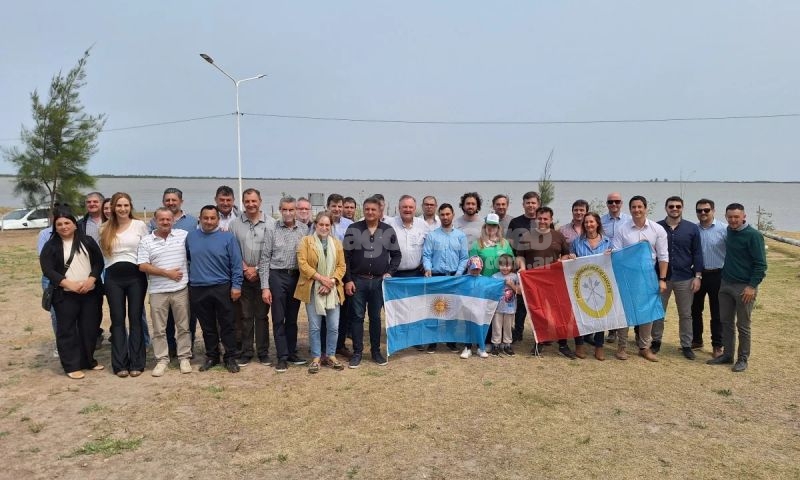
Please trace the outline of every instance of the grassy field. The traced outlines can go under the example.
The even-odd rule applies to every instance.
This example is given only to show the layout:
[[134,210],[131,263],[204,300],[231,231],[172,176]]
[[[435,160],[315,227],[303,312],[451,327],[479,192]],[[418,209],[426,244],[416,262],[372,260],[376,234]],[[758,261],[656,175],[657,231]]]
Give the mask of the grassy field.
[[[800,364],[794,352],[800,315],[792,300],[800,282],[800,248],[769,242],[769,270],[754,313],[751,367],[742,374],[703,364],[710,356],[710,345],[691,362],[679,354],[674,306],[670,307],[660,363],[653,364],[636,357],[624,362],[613,359],[610,346],[605,363],[592,359],[569,361],[547,349],[542,357],[463,359],[443,351],[430,355],[410,350],[391,357],[386,368],[365,361],[360,369],[337,372],[327,369],[312,377],[300,366],[278,375],[273,369],[253,363],[234,376],[221,369],[181,376],[174,364],[164,377],[115,378],[109,371],[89,372],[83,381],[68,380],[52,353],[52,334],[47,313],[39,309],[39,273],[35,253],[35,232],[0,232],[0,347],[4,353],[0,366],[0,446],[5,455],[2,478],[141,478],[422,479],[637,478],[800,478]],[[107,342],[95,357],[110,367],[110,349]],[[305,316],[301,320],[301,351],[307,348]],[[529,352],[533,338],[528,330],[519,352]]]

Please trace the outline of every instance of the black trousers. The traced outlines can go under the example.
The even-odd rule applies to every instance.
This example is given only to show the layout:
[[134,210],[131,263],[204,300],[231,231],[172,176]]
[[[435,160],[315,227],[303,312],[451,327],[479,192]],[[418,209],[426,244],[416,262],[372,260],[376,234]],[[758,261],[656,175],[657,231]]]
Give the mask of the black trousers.
[[225,349],[224,360],[235,359],[238,355],[236,348],[234,329],[234,309],[233,302],[230,297],[231,288],[230,283],[210,286],[190,286],[190,298],[191,310],[196,315],[202,329],[207,359],[219,360],[220,354],[219,345],[220,341]]
[[242,294],[239,301],[240,306],[242,327],[241,334],[241,356],[252,358],[256,354],[260,360],[268,358],[269,338],[269,311],[270,307],[263,302],[261,292],[260,280],[256,279],[253,283],[245,279],[242,285]]
[[527,312],[523,297],[520,293],[517,296],[517,306],[515,314],[515,320],[514,327],[512,333],[512,339],[514,340],[521,341],[522,340]]
[[707,294],[709,299],[711,339],[712,347],[722,347],[722,327],[720,319],[719,302],[719,293],[721,282],[721,269],[715,270],[707,270],[703,272],[700,289],[694,295],[691,311],[693,331],[693,338],[692,342],[702,344],[704,328],[703,316],[705,297]]
[[272,306],[271,304],[274,341],[278,360],[285,360],[291,355],[297,355],[297,335],[298,329],[297,322],[298,314],[301,302],[293,297],[299,278],[299,271],[271,270],[269,274],[269,284],[272,297]]
[[[106,269],[105,289],[110,311],[111,323],[112,366],[114,373],[124,370],[133,371],[143,371],[146,363],[146,350],[144,344],[144,333],[142,327],[142,316],[144,308],[144,300],[147,288],[147,282],[146,275],[138,270],[138,266],[129,262],[118,262]],[[126,310],[127,312],[127,328],[126,325]]]
[[94,367],[97,363],[94,359],[94,354],[98,328],[102,318],[98,313],[98,305],[102,305],[102,296],[94,291],[84,294],[64,292],[61,301],[53,304],[56,314],[57,327],[56,342],[62,367],[67,373]]

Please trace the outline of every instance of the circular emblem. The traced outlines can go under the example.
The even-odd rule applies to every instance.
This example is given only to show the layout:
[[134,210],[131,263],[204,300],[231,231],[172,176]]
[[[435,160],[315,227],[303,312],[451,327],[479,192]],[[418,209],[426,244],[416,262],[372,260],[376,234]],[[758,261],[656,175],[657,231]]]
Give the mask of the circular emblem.
[[606,317],[613,305],[613,291],[610,279],[604,270],[597,265],[589,264],[578,269],[573,279],[572,286],[573,292],[581,311],[594,318],[601,318]]
[[430,309],[433,315],[437,317],[446,317],[448,312],[451,307],[450,303],[447,297],[440,296],[434,298],[430,306]]

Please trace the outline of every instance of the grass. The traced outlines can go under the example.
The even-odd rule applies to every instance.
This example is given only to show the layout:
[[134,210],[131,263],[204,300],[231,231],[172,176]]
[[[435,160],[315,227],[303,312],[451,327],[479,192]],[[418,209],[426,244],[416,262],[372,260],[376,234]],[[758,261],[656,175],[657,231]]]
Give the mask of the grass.
[[[614,359],[609,344],[606,361],[567,361],[548,349],[540,359],[521,354],[500,362],[475,358],[464,360],[441,350],[431,355],[410,350],[396,353],[385,368],[366,363],[359,370],[323,371],[311,378],[304,368],[292,368],[282,375],[253,363],[236,375],[209,372],[118,380],[109,372],[89,372],[80,386],[64,379],[57,360],[45,356],[42,369],[29,366],[53,345],[48,316],[38,306],[36,271],[18,266],[21,286],[6,295],[19,301],[0,303],[3,324],[0,341],[6,348],[0,379],[3,400],[0,417],[0,442],[15,441],[4,457],[4,475],[13,478],[45,477],[61,471],[65,477],[97,478],[118,471],[131,478],[379,478],[606,478],[719,478],[800,478],[800,438],[797,433],[800,385],[787,379],[800,378],[800,365],[791,354],[774,354],[795,336],[800,314],[794,301],[800,266],[800,249],[770,245],[768,276],[759,293],[759,307],[753,322],[753,353],[748,371],[741,374],[703,364],[711,349],[698,351],[698,360],[689,363],[680,355],[674,301],[669,307],[660,363],[652,364],[636,357],[623,362]],[[307,322],[301,312],[299,339],[301,353],[307,348]],[[9,250],[0,242],[0,278],[11,268],[4,256]],[[47,419],[42,435],[29,432],[34,420]],[[96,354],[99,361],[109,366],[110,351],[107,345]],[[529,351],[533,339],[528,329],[520,351]],[[32,251],[32,238],[18,237]],[[113,410],[113,416],[93,413]],[[642,456],[630,452],[658,452]]]
[[106,408],[101,405],[97,403],[93,403],[81,409],[78,413],[82,415],[86,415],[92,413],[98,412],[106,410]]
[[86,443],[81,447],[73,451],[68,457],[83,455],[101,455],[107,457],[120,454],[126,451],[130,451],[138,449],[142,444],[143,438],[120,439],[101,438]]

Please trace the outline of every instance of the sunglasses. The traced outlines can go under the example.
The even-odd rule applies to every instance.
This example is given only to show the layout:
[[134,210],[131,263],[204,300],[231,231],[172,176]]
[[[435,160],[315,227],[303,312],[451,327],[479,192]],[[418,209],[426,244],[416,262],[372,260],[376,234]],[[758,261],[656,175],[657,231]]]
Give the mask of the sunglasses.
[[696,213],[701,214],[705,214],[710,213],[711,209],[709,208],[698,208],[697,210],[696,208]]
[[670,210],[679,210],[683,208],[683,206],[681,205],[669,205],[666,207]]
[[621,204],[622,202],[622,200],[607,200],[607,204],[609,205],[616,204]]

